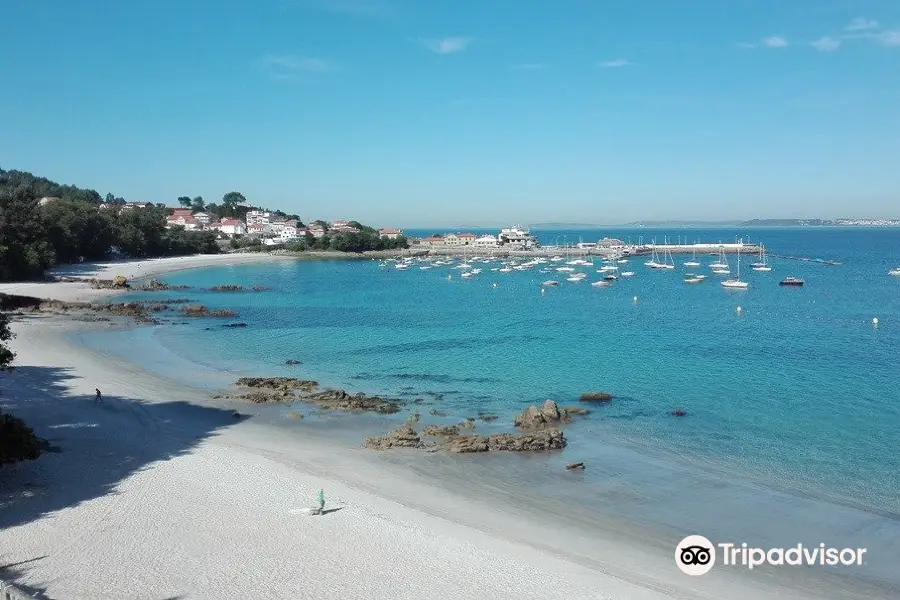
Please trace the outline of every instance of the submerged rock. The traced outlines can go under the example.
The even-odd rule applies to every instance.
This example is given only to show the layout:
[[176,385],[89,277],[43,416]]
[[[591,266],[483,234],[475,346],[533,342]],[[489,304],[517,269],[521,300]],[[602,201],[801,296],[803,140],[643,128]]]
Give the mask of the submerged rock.
[[206,305],[182,305],[179,309],[185,316],[198,317],[234,317],[238,315],[234,310],[224,309],[210,310]]
[[182,290],[189,289],[189,286],[183,285],[169,285],[158,279],[152,279],[134,289],[141,291],[159,291]]
[[683,409],[675,409],[671,411],[671,415],[674,416],[678,417],[682,417],[687,415],[687,411]]
[[475,429],[475,421],[471,418],[467,418],[458,424],[458,427],[462,429]]
[[432,416],[444,417],[448,416],[446,412],[435,409],[431,409],[428,413]]
[[395,430],[384,436],[380,436],[367,438],[364,442],[364,446],[369,449],[381,450],[385,450],[393,448],[420,448],[425,447],[417,432],[411,427],[404,426]]
[[482,421],[487,422],[496,420],[498,417],[497,415],[486,413],[479,413],[479,417]]
[[285,365],[297,365],[301,364],[301,362],[297,360],[293,359],[289,359],[285,361]]
[[577,462],[575,463],[571,463],[566,466],[566,470],[584,470],[585,466],[584,462]]
[[582,402],[608,402],[612,400],[613,396],[606,392],[593,392],[589,393],[584,393],[578,398]]

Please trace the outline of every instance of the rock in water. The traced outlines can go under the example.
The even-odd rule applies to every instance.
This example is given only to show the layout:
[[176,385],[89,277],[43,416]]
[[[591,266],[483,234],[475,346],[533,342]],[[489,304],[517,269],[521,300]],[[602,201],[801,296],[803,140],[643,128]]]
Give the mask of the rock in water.
[[560,449],[564,448],[567,443],[562,431],[556,427],[517,435],[506,433],[494,434],[489,437],[489,446],[492,451],[542,451]]
[[489,438],[484,436],[477,436],[462,435],[458,436],[453,436],[446,439],[441,446],[442,449],[451,453],[473,453],[486,452],[490,450]]
[[585,393],[581,394],[579,400],[583,402],[608,402],[612,400],[613,396],[606,392],[592,392],[590,393]]
[[515,426],[525,429],[534,429],[550,425],[551,426],[566,422],[569,420],[567,412],[561,412],[554,400],[546,400],[540,407],[536,406],[530,406],[523,411],[514,421]]
[[685,416],[687,415],[687,411],[683,409],[673,409],[675,410],[671,411],[672,416],[681,417]]
[[567,465],[566,468],[568,470],[584,470],[586,465],[582,462],[578,462],[576,463],[572,463]]
[[453,425],[443,427],[435,425],[426,425],[423,429],[422,433],[425,435],[434,436],[455,436],[459,435],[459,429],[457,426]]
[[410,427],[405,426],[399,428],[384,436],[373,437],[365,439],[364,446],[369,449],[384,450],[394,448],[422,448],[424,445],[415,430]]

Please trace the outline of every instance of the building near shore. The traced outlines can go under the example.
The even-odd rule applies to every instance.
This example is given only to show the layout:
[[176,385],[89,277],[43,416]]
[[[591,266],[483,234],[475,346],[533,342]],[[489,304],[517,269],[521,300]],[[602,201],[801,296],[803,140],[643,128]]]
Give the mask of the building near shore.
[[477,238],[473,240],[471,244],[473,247],[484,248],[496,248],[500,246],[499,239],[494,236],[486,235]]
[[379,236],[383,238],[391,239],[395,239],[399,238],[403,236],[403,231],[399,229],[387,228],[383,228],[379,230]]
[[243,235],[247,233],[247,227],[245,223],[238,219],[228,219],[226,218],[213,225],[209,228],[217,230],[224,234],[233,236],[234,235]]

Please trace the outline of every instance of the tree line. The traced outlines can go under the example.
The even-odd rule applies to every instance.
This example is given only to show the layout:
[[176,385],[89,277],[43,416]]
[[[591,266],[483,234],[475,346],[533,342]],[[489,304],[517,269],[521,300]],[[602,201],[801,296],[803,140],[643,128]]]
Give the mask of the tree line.
[[[63,185],[22,172],[0,170],[0,281],[40,278],[46,270],[56,265],[103,259],[118,254],[138,258],[219,252],[215,232],[191,232],[178,228],[166,229],[167,209],[162,205],[126,210],[103,210],[98,207],[104,200],[96,191]],[[48,196],[60,199],[41,206],[39,200]]]

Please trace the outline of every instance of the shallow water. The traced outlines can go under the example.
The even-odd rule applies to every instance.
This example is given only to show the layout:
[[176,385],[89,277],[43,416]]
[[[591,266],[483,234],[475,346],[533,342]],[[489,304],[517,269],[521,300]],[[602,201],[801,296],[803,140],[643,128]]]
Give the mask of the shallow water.
[[[270,291],[241,293],[171,292],[152,296],[189,297],[208,306],[234,308],[249,327],[231,330],[212,318],[130,331],[94,333],[81,337],[91,347],[136,360],[149,369],[188,384],[212,389],[226,386],[241,374],[282,374],[317,379],[325,385],[403,398],[422,398],[423,422],[455,422],[483,411],[501,415],[493,424],[478,423],[478,431],[504,430],[522,407],[551,397],[563,405],[576,403],[581,392],[603,390],[617,396],[609,405],[595,407],[592,416],[566,427],[570,446],[561,454],[537,458],[517,458],[497,476],[514,487],[536,467],[557,469],[571,459],[589,463],[576,492],[548,481],[533,488],[555,497],[666,526],[772,538],[850,537],[859,519],[870,519],[871,539],[882,545],[896,532],[900,505],[900,391],[900,280],[886,275],[900,260],[900,230],[812,229],[545,233],[544,241],[605,236],[729,241],[740,235],[764,242],[773,253],[840,260],[840,267],[774,258],[772,273],[741,272],[752,287],[740,293],[722,289],[712,274],[702,285],[683,285],[681,268],[673,272],[652,271],[635,258],[629,266],[637,275],[604,289],[566,282],[560,273],[491,272],[492,264],[471,280],[462,280],[457,269],[380,268],[377,261],[310,261],[222,267],[171,274],[166,282],[202,287],[221,284],[266,285]],[[805,278],[806,286],[796,289],[776,285],[786,274]],[[542,294],[540,280],[560,279],[563,284]],[[334,428],[354,427],[354,417],[341,417]],[[430,408],[449,412],[447,419],[427,417]],[[685,419],[669,416],[674,407],[689,411]],[[812,506],[818,515],[804,520],[797,516]],[[744,510],[739,526],[728,516]],[[302,361],[300,366],[284,366],[288,358]],[[585,268],[591,282],[601,276]],[[715,257],[701,256],[704,266]]]

